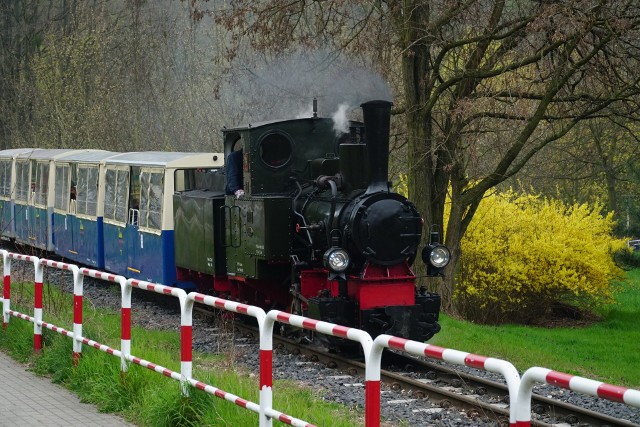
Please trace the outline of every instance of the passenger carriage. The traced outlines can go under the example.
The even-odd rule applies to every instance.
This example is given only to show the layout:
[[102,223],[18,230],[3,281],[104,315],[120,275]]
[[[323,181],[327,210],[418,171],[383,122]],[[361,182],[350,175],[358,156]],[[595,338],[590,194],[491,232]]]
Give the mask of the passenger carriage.
[[200,153],[152,152],[121,153],[102,160],[105,169],[104,192],[104,253],[106,270],[128,277],[182,287],[191,287],[192,283],[180,283],[176,276],[174,240],[173,201],[174,192],[197,188],[208,173],[223,166],[224,160],[222,154]]
[[14,204],[15,240],[20,243],[49,251],[54,251],[53,220],[55,169],[53,165],[55,160],[65,155],[89,150],[57,149],[35,149],[18,154],[15,159],[15,200]]
[[63,156],[55,161],[55,194],[53,220],[54,226],[54,241],[55,253],[71,260],[99,269],[104,269],[104,264],[103,214],[104,208],[104,192],[98,191],[104,180],[104,168],[101,168],[101,160],[120,153],[99,150],[94,151],[76,152]]
[[19,148],[17,149],[11,149],[0,151],[0,233],[3,238],[8,239],[14,239],[16,235],[15,218],[15,208],[16,188],[15,184],[16,180],[16,175],[15,160],[18,155],[28,155],[39,149],[29,148]]

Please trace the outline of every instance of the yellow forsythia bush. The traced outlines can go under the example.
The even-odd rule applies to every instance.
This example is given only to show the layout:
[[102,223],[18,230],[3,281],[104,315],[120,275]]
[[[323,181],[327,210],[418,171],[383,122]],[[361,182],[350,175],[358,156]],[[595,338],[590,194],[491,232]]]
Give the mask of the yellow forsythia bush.
[[462,242],[462,258],[456,281],[456,304],[466,318],[484,323],[527,322],[539,320],[550,312],[551,308],[558,303],[587,308],[612,302],[612,289],[609,282],[621,272],[613,261],[612,253],[624,246],[624,242],[611,237],[614,224],[611,214],[604,216],[600,213],[602,206],[572,205],[568,206],[560,202],[530,195],[518,195],[512,192],[487,196],[480,205]]

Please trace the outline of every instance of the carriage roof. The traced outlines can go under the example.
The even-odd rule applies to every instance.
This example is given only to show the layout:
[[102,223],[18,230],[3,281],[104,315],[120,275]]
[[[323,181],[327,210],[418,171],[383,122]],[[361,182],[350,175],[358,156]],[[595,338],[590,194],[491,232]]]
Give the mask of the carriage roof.
[[223,156],[219,153],[203,153],[181,152],[133,152],[129,153],[122,153],[103,159],[104,164],[115,164],[145,166],[151,166],[168,168],[191,167],[219,167],[223,165]]

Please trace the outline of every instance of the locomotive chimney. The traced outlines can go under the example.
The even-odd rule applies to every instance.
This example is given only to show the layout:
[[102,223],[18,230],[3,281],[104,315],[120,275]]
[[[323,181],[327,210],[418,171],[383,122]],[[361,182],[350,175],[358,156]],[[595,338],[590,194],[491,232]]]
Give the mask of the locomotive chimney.
[[388,181],[389,138],[390,130],[390,114],[392,103],[387,101],[377,100],[361,104],[364,120],[370,176],[370,180],[366,194],[382,191],[389,192]]

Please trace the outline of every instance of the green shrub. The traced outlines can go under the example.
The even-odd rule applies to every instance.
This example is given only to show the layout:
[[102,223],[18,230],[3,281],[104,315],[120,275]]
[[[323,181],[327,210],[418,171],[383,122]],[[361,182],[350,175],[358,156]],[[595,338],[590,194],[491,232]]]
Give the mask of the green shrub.
[[624,268],[627,269],[637,268],[640,267],[640,251],[636,250],[634,251],[626,247],[619,250],[615,252],[615,261]]
[[457,278],[456,301],[465,317],[471,320],[486,323],[520,322],[525,323],[538,320],[548,315],[553,307],[559,303],[590,309],[613,302],[613,292],[610,281],[622,272],[613,261],[612,253],[622,248],[625,243],[611,237],[614,224],[611,214],[602,216],[600,206],[574,205],[569,206],[557,201],[529,195],[518,195],[512,192],[487,196],[481,204],[462,242],[462,259]]

